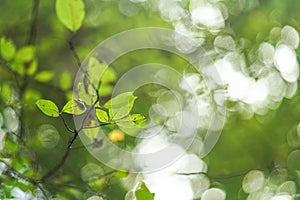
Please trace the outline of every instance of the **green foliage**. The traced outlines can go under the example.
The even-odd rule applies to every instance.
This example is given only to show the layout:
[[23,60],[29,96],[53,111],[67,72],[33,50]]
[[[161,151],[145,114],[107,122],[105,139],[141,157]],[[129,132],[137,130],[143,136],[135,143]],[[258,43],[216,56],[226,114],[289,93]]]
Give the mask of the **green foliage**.
[[150,191],[147,187],[144,182],[142,182],[139,188],[135,191],[136,199],[139,200],[154,200],[155,195],[152,193]]
[[36,102],[37,107],[46,115],[52,117],[58,117],[59,115],[59,110],[55,103],[49,100],[48,100],[41,99]]
[[72,78],[70,72],[66,71],[63,71],[59,76],[59,85],[61,89],[66,90],[70,89],[70,88],[72,85]]
[[35,56],[35,47],[30,45],[31,46],[25,46],[18,50],[16,54],[15,61],[19,63],[27,63],[33,60]]
[[61,23],[65,25],[68,29],[74,32],[78,30],[81,27],[83,20],[85,16],[84,4],[82,0],[56,0],[56,12],[57,16]]
[[73,99],[75,100],[71,99],[73,100],[68,101],[64,106],[62,110],[62,112],[75,115],[79,115],[85,112],[86,111],[86,107],[84,103],[84,102],[79,99]]
[[111,99],[107,102],[103,106],[109,110],[109,117],[113,120],[117,120],[122,118],[128,115],[133,107],[134,103],[137,98],[138,97],[134,96],[132,92],[126,92],[121,94]]
[[101,109],[96,109],[96,115],[99,121],[102,122],[109,122],[110,120],[108,115],[107,112]]
[[40,71],[42,72],[38,72],[35,76],[34,79],[40,82],[48,82],[53,79],[54,75],[55,74],[51,71]]
[[0,40],[0,54],[6,61],[10,61],[12,58],[13,60],[13,58],[15,54],[16,48],[12,40],[8,39],[4,38],[6,37],[1,37]]

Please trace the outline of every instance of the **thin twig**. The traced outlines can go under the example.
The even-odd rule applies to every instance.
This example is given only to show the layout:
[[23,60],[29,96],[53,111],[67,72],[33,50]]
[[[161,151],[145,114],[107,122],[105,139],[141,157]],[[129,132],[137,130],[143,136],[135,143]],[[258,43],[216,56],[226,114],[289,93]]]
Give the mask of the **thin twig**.
[[65,119],[61,113],[59,115],[62,120],[65,127],[69,132],[74,133],[74,130],[70,128],[68,124],[66,123]]
[[76,35],[76,32],[70,39],[69,41],[68,39],[68,44],[71,51],[73,55],[73,56],[75,59],[78,66],[79,67],[81,66],[81,62],[79,56],[75,47],[73,43],[73,41]]

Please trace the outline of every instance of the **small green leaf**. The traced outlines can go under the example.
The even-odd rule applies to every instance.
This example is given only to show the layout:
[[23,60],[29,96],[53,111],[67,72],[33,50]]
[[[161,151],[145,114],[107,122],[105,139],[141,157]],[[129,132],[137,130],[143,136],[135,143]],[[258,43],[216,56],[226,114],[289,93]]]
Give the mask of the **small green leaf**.
[[47,100],[41,99],[36,102],[37,107],[45,114],[45,115],[53,117],[58,117],[59,115],[59,110],[55,103],[49,100]]
[[146,117],[144,115],[140,114],[131,114],[130,117],[131,121],[137,125],[140,126],[144,126],[146,121]]
[[154,198],[155,194],[150,192],[148,188],[147,187],[144,182],[140,185],[140,186],[135,192],[136,200],[154,200]]
[[[96,139],[100,128],[99,128],[93,127],[98,125],[99,125],[99,122],[94,120],[88,120],[90,119],[86,120],[84,126],[87,127],[84,130],[85,135],[90,139],[94,141]],[[88,127],[92,127],[94,128],[87,128]]]
[[12,40],[8,39],[7,39],[4,37],[3,36],[0,40],[0,53],[4,60],[9,61],[14,57],[16,50],[16,48]]
[[73,99],[75,100],[71,100],[67,102],[64,106],[62,110],[62,112],[75,115],[79,115],[85,112],[86,108],[86,107],[83,101],[79,99]]
[[109,122],[109,117],[106,111],[100,109],[96,109],[96,115],[99,121],[102,122]]
[[25,63],[29,62],[33,60],[35,56],[35,47],[33,46],[25,46],[23,47],[17,51],[15,60],[18,62]]
[[90,93],[89,95],[89,91],[92,89],[89,87],[90,85],[87,86],[88,88],[85,87],[84,83],[78,83],[77,87],[78,86],[77,90],[78,88],[78,98],[82,99],[87,105],[92,105],[93,103],[93,97]]
[[84,2],[81,0],[56,0],[56,12],[57,16],[61,23],[65,26],[70,30],[74,32],[78,30],[81,26],[84,18],[85,17]]
[[128,177],[129,173],[126,171],[122,171],[118,170],[120,171],[116,171],[114,174],[115,177],[120,178],[124,178]]
[[31,76],[32,75],[36,72],[38,66],[38,62],[36,59],[32,61],[29,65],[27,69],[27,72],[26,73]]
[[19,74],[22,75],[24,75],[25,69],[25,67],[23,63],[15,62],[14,62],[11,64],[11,68]]
[[13,89],[11,85],[5,82],[5,84],[4,82],[1,86],[1,91],[0,95],[4,102],[10,102],[11,99],[13,95]]
[[72,85],[72,79],[71,75],[68,71],[64,71],[60,74],[59,79],[59,85],[61,89],[66,90],[70,89]]
[[98,61],[98,59],[94,57],[91,57],[89,60],[89,62],[87,68],[87,72],[89,76],[89,84],[93,84],[96,89],[102,76],[103,78],[104,72],[107,67],[106,63]]
[[53,72],[51,71],[43,71],[39,72],[38,74],[36,74],[34,78],[36,78],[34,79],[40,82],[49,82],[54,76]]
[[133,108],[134,102],[137,98],[137,97],[133,95],[133,92],[127,92],[125,93],[119,94],[119,95],[113,98],[104,104],[104,107],[108,109],[109,109],[109,114],[110,118],[116,120],[121,118],[124,117],[129,114],[132,108]]

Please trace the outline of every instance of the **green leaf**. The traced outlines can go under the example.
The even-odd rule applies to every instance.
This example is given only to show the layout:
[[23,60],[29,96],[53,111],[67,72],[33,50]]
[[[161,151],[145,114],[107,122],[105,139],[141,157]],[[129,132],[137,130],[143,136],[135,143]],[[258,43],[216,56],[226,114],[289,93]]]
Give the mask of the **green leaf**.
[[29,65],[27,69],[27,72],[26,73],[31,76],[32,75],[36,72],[38,66],[38,62],[36,59],[32,61]]
[[15,62],[14,62],[11,64],[11,68],[19,74],[22,75],[24,75],[25,69],[25,67],[23,63]]
[[70,30],[74,32],[78,30],[81,26],[84,18],[85,17],[84,2],[81,0],[56,0],[56,12],[57,16],[61,23],[65,26]]
[[61,89],[66,90],[70,89],[72,85],[72,79],[71,75],[68,71],[64,71],[60,74],[59,79],[59,85]]
[[93,84],[95,88],[97,88],[100,80],[101,80],[101,76],[102,78],[104,74],[104,71],[107,67],[106,63],[102,62],[99,62],[96,57],[91,57],[89,60],[89,62],[87,68],[87,72],[89,76],[89,84]]
[[3,83],[1,86],[1,91],[0,95],[4,102],[8,102],[10,101],[13,94],[13,89],[11,85],[7,83]]
[[89,186],[95,190],[101,190],[105,184],[106,182],[105,176],[103,176],[105,173],[102,167],[93,163],[87,163],[81,170],[81,177],[83,181],[87,182]]
[[18,62],[25,63],[27,63],[33,60],[35,56],[35,47],[30,45],[29,46],[25,46],[18,50],[16,56],[15,60]]
[[4,60],[9,61],[14,57],[16,50],[16,48],[12,40],[8,39],[4,38],[6,37],[1,37],[0,42],[0,53]]
[[99,122],[94,120],[88,120],[90,119],[86,120],[84,126],[87,127],[93,127],[91,128],[85,128],[84,131],[85,135],[90,139],[94,141],[97,137],[98,133],[100,129],[101,128],[96,128],[94,127],[92,126],[96,126],[99,125]]
[[67,102],[64,106],[62,110],[62,112],[75,115],[79,115],[85,112],[86,108],[86,107],[83,101],[79,99],[73,99],[75,100],[71,100]]
[[45,114],[45,115],[53,117],[58,117],[59,115],[59,110],[55,103],[49,100],[47,100],[41,99],[36,102],[37,107]]
[[128,177],[129,174],[128,171],[124,171],[118,170],[120,171],[116,171],[114,174],[115,177],[120,178],[124,178]]
[[43,71],[39,72],[38,74],[36,74],[34,78],[36,78],[34,79],[40,82],[49,82],[54,76],[53,72],[51,71]]
[[109,117],[106,111],[100,109],[96,109],[96,115],[99,121],[102,122],[109,122]]
[[135,194],[136,198],[136,200],[154,200],[154,195],[155,197],[154,193],[151,193],[147,187],[144,182],[140,185],[140,187],[136,190]]
[[128,115],[133,107],[135,99],[137,99],[137,97],[133,95],[133,92],[128,92],[120,94],[119,95],[113,98],[104,104],[104,107],[108,109],[109,109],[109,115],[111,119],[116,120],[126,116],[127,115]]
[[146,119],[143,115],[139,114],[134,114],[127,116],[122,118],[122,119],[116,121],[117,126],[123,131],[127,134],[131,136],[135,136],[143,129],[142,127],[145,123]]
[[140,114],[131,114],[130,117],[131,121],[137,125],[142,127],[143,126],[144,126],[146,121],[146,117],[144,115]]

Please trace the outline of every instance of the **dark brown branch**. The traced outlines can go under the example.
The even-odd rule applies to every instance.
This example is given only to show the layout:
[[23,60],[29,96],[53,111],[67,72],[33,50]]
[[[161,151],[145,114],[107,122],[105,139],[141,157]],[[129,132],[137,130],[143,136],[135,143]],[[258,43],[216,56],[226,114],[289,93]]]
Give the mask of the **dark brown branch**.
[[62,167],[66,161],[71,149],[74,142],[78,136],[78,133],[75,129],[74,134],[72,138],[69,142],[65,153],[58,164],[42,177],[41,182],[45,182],[56,173],[56,171]]

